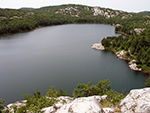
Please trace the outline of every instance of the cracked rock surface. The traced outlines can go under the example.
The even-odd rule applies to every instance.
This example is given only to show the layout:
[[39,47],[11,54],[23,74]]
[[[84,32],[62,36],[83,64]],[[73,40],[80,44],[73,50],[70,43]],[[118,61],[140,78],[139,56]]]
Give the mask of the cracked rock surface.
[[122,100],[120,104],[121,110],[123,113],[138,113],[136,112],[143,113],[150,113],[150,88],[145,88],[143,89],[131,90],[129,94]]

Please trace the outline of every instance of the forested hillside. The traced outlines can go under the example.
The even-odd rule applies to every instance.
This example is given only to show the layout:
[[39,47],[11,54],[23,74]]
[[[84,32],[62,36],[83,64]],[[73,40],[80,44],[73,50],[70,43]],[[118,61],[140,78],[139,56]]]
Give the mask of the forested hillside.
[[138,13],[145,15],[150,16],[150,11],[145,11],[141,12]]
[[107,24],[116,25],[120,24],[124,27],[120,30],[126,33],[128,33],[131,29],[132,31],[132,27],[128,25],[134,24],[134,27],[143,27],[143,23],[142,25],[141,23],[145,22],[145,24],[149,23],[149,17],[144,17],[143,15],[132,13],[123,12],[123,11],[109,9],[97,7],[92,7],[80,5],[62,5],[60,6],[54,6],[44,7],[37,9],[30,8],[12,9],[0,9],[0,35],[7,34],[22,32],[31,30],[41,26],[45,26],[62,24],[77,23],[94,23]]
[[148,72],[150,72],[150,19],[149,12],[131,13],[125,12],[118,10],[114,10],[106,8],[97,7],[93,7],[81,5],[67,4],[69,5],[53,6],[44,7],[37,9],[30,8],[12,9],[0,9],[0,35],[3,35],[23,32],[32,30],[39,27],[43,26],[58,25],[64,24],[79,23],[87,23],[104,24],[108,24],[116,26],[115,31],[119,33],[121,33],[127,35],[127,37],[126,38],[120,37],[109,37],[103,40],[102,44],[109,50],[112,50],[116,52],[116,51],[123,50],[127,51],[127,55],[131,60],[135,59],[138,66],[139,67]]

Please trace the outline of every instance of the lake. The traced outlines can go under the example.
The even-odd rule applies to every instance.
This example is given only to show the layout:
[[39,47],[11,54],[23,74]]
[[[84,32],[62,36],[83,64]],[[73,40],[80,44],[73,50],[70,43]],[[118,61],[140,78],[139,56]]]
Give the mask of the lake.
[[119,92],[127,93],[134,88],[143,88],[146,79],[146,75],[140,72],[136,72],[129,69],[126,61],[118,59],[114,53],[107,51],[100,51],[92,49],[91,46],[92,44],[101,42],[104,37],[111,36],[119,36],[114,31],[115,27],[109,25],[91,24],[73,24],[69,25],[63,25],[44,27],[37,29],[33,31],[24,33],[2,36],[0,40],[0,98],[5,99],[6,103],[14,102],[23,99],[23,95],[27,93],[32,93],[37,91],[35,90],[40,90],[44,96],[48,90],[53,84],[58,91],[60,88],[69,93],[70,96],[78,83],[87,83],[91,80],[93,84],[97,84],[99,80],[109,79],[112,83],[111,88]]

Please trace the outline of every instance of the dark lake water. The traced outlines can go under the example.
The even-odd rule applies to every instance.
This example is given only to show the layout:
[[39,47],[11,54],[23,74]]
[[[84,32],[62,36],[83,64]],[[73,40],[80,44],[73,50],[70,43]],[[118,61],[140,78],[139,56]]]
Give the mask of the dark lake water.
[[73,25],[66,25],[43,27],[38,29],[30,32],[11,35],[1,37],[0,42],[0,98],[6,99],[6,103],[14,102],[18,100],[22,100],[24,94],[29,93],[36,92],[36,90],[40,90],[43,95],[49,90],[53,84],[58,91],[60,88],[66,91],[71,95],[73,90],[78,83],[87,83],[91,80],[93,84],[97,84],[99,80],[109,79],[112,83],[111,87],[115,90],[120,92],[125,91],[125,93],[134,88],[143,88],[146,78],[145,74],[139,72],[135,72],[129,69],[126,61],[118,59],[114,53],[106,51],[100,51],[92,49],[91,46],[94,43],[102,42],[101,41],[104,37],[111,36],[116,36],[120,34],[114,34],[114,27],[107,25],[83,24]]

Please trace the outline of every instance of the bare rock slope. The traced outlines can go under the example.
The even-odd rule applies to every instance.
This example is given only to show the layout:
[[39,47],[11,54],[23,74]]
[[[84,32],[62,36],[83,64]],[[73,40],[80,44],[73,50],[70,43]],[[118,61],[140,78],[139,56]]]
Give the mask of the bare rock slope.
[[122,113],[150,113],[150,88],[143,88],[145,89],[141,89],[131,90],[129,94],[121,101],[120,105]]

